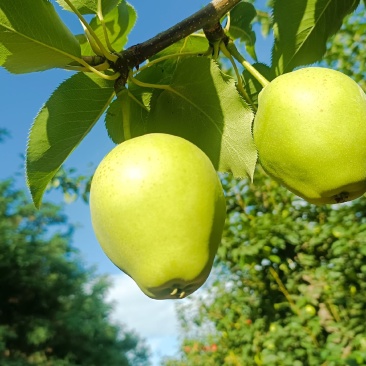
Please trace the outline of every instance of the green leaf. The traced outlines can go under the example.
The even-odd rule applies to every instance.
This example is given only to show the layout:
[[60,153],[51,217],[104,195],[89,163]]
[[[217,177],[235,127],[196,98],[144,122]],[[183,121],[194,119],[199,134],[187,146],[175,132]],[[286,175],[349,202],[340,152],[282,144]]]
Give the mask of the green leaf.
[[[135,24],[137,17],[136,11],[131,5],[124,1],[123,1],[104,17],[108,38],[111,45],[117,52],[121,51],[128,40],[127,36],[131,31]],[[96,16],[91,20],[90,25],[96,35],[107,49],[107,44],[105,40],[104,31],[100,21]],[[85,35],[77,36],[81,44],[82,50],[82,54],[86,56],[90,56],[95,54],[92,49]]]
[[362,89],[366,92],[366,47],[363,46],[366,44],[366,37],[365,6],[361,4],[352,15],[347,16],[340,31],[337,32],[335,36],[330,39],[328,43],[328,48],[326,54],[322,60],[322,65],[332,68],[344,73],[349,76],[359,84]]
[[310,64],[320,60],[326,51],[326,45],[328,38],[334,34],[340,29],[344,17],[355,10],[360,0],[294,0],[290,1],[284,0],[275,0],[273,10],[275,43],[272,52],[272,74],[277,75],[291,71],[298,66]]
[[257,60],[255,49],[256,36],[251,24],[257,14],[255,7],[250,3],[242,1],[233,8],[230,13],[230,25],[228,33],[229,37],[240,40],[245,43],[247,51],[251,57],[255,60]]
[[253,175],[257,157],[251,133],[251,126],[253,118],[253,113],[240,96],[237,91],[234,80],[230,77],[222,73],[217,64],[212,60],[202,57],[191,57],[182,59],[178,64],[171,83],[166,90],[155,90],[151,105],[151,110],[148,120],[148,132],[162,132],[180,136],[194,143],[204,151],[210,158],[216,169],[225,172],[230,171],[237,176]]
[[[109,135],[113,142],[120,143],[131,137],[135,137],[147,133],[147,119],[150,109],[150,102],[155,89],[151,87],[142,87],[129,80],[128,83],[128,89],[124,89],[118,93],[117,99],[112,102],[106,114],[106,127]],[[171,82],[176,66],[180,59],[178,56],[174,58],[159,62],[141,70],[135,77],[138,80],[143,83],[148,83],[148,85],[166,84]],[[127,127],[129,137],[125,137],[126,125]],[[174,54],[179,52],[177,48],[173,51]]]
[[113,82],[104,80],[92,74],[77,73],[65,81],[59,86],[37,115],[30,131],[27,150],[26,165],[27,180],[35,206],[39,208],[42,196],[49,182],[66,159],[93,127],[110,103],[114,95]]
[[147,108],[135,97],[126,89],[119,93],[117,98],[113,101],[107,111],[105,122],[108,133],[113,142],[118,144],[132,137],[136,137],[146,133],[146,120],[148,113]]
[[[97,14],[98,10],[98,0],[71,0],[72,3],[79,12],[84,15],[87,14]],[[102,11],[103,15],[107,14],[115,8],[122,1],[120,0],[101,0],[102,2]],[[65,10],[72,11],[72,10],[64,0],[56,0]]]
[[[209,45],[207,39],[196,34],[188,36],[184,39],[177,42],[158,53],[149,60],[150,62],[148,67],[142,68],[136,76],[136,78],[142,82],[152,84],[170,84],[178,63],[186,57],[192,57],[192,55],[186,55],[191,53],[200,54],[206,53],[209,48]],[[149,111],[150,108],[150,101],[155,88],[141,87],[129,81],[128,88],[135,98],[141,102]],[[159,62],[154,62],[163,57],[168,57],[164,60],[159,60]]]
[[7,1],[0,1],[0,65],[4,67],[9,71],[13,73],[23,73],[39,71],[57,67],[63,67],[74,60],[73,56],[80,57],[80,46],[76,39],[59,17],[51,3],[46,0],[17,0]]
[[[147,83],[152,85],[161,84],[169,84],[171,81],[177,65],[182,58],[180,57],[174,57],[174,58],[163,61],[158,62],[154,64],[150,63],[148,67],[142,69],[135,77],[138,80],[143,83]],[[134,97],[146,110],[150,111],[150,103],[153,93],[155,89],[151,87],[143,87],[139,86],[129,80],[128,85],[128,90]]]
[[[203,54],[207,52],[209,48],[208,40],[203,35],[199,34],[192,34],[168,47],[163,50],[152,57],[151,60],[152,60],[169,55],[176,54],[192,53]],[[177,57],[174,61],[175,62],[177,61]]]

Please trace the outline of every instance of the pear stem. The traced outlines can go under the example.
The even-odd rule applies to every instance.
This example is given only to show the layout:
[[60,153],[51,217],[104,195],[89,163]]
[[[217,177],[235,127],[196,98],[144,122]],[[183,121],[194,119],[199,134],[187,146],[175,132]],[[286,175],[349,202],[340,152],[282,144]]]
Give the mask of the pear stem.
[[235,45],[232,41],[229,41],[227,45],[226,46],[227,49],[230,53],[243,67],[247,69],[250,74],[264,87],[268,85],[270,82],[257,70],[247,61],[246,61],[244,57],[240,54]]
[[126,88],[125,103],[121,103],[122,113],[123,129],[124,137],[125,141],[130,139],[132,138],[131,134],[130,115],[130,105],[129,94]]

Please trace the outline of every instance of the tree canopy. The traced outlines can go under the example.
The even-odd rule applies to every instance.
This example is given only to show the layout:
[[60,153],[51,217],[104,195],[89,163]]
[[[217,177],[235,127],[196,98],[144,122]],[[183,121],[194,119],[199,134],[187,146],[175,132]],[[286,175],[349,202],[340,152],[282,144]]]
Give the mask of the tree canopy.
[[15,189],[11,180],[0,182],[0,351],[0,364],[10,366],[41,365],[70,366],[79,365],[92,366],[109,365],[114,366],[144,365],[147,361],[148,352],[143,342],[137,335],[120,325],[112,324],[109,318],[113,306],[105,301],[106,293],[111,284],[106,276],[97,276],[93,270],[85,267],[78,252],[71,244],[73,227],[67,220],[60,207],[46,202],[40,211],[36,210],[23,191]]

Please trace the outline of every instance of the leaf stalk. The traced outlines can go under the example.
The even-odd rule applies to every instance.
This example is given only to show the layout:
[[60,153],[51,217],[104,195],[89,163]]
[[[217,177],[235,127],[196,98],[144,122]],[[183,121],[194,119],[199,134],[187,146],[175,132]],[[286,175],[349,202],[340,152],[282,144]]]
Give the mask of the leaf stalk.
[[114,62],[116,61],[118,57],[116,55],[112,54],[106,50],[104,46],[97,36],[94,31],[90,26],[89,24],[82,15],[77,9],[71,2],[70,0],[64,0],[67,4],[77,16],[89,33],[91,37],[93,37],[94,40],[103,54],[109,61]]

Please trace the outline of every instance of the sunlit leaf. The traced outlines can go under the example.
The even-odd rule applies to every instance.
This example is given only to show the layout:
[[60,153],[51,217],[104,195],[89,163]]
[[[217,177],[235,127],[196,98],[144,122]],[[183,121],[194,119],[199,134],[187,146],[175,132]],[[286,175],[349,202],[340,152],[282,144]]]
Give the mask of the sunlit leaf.
[[9,71],[13,73],[24,73],[44,70],[57,67],[63,67],[73,61],[73,57],[80,57],[80,47],[76,39],[58,16],[52,4],[46,0],[17,0],[7,1],[0,1],[0,65],[4,67]]
[[[98,0],[71,0],[71,2],[74,6],[80,13],[84,15],[87,14],[96,14],[98,10]],[[105,15],[115,8],[120,2],[125,0],[101,0],[102,2],[102,11],[103,15]],[[63,0],[56,0],[65,10],[72,11],[68,4]]]
[[30,132],[27,150],[26,165],[27,180],[35,206],[39,207],[44,191],[52,178],[69,155],[88,133],[103,113],[111,101],[114,95],[113,82],[104,80],[92,74],[77,73],[61,84],[42,108],[35,119]]
[[256,36],[251,24],[257,14],[255,7],[250,3],[242,1],[233,8],[230,13],[230,26],[228,31],[228,35],[233,39],[237,39],[245,43],[247,51],[252,58],[256,60],[257,58],[255,50],[255,46]]

